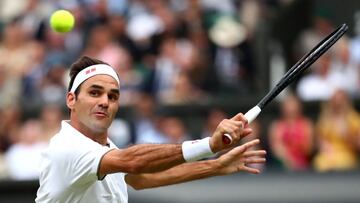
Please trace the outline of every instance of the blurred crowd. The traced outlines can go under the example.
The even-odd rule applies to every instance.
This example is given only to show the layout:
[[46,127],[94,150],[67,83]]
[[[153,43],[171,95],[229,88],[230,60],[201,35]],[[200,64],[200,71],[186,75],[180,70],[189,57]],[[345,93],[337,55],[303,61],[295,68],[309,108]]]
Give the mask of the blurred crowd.
[[[38,174],[38,161],[41,151],[60,127],[60,121],[67,118],[64,97],[67,91],[69,65],[82,55],[87,55],[107,62],[115,68],[121,79],[121,90],[120,107],[133,107],[132,118],[116,118],[109,130],[109,135],[120,148],[136,143],[180,143],[184,140],[209,136],[221,120],[231,116],[223,109],[214,107],[206,110],[199,135],[194,135],[182,119],[170,113],[159,115],[155,109],[160,105],[203,105],[218,97],[233,95],[247,96],[259,91],[259,84],[264,78],[254,77],[258,70],[254,45],[260,22],[270,17],[273,7],[284,6],[292,1],[222,0],[220,4],[217,0],[53,0],[1,0],[0,8],[0,178],[9,178],[17,180],[36,179]],[[344,37],[326,54],[317,61],[312,69],[299,81],[294,90],[279,102],[279,111],[268,125],[258,121],[251,124],[254,129],[252,137],[260,137],[276,163],[286,170],[316,170],[320,171],[351,170],[358,168],[360,144],[360,116],[352,101],[360,96],[360,15],[357,37]],[[314,16],[313,25],[299,35],[294,52],[294,58],[299,58],[335,28],[327,12],[319,12]],[[60,34],[55,32],[47,25],[50,14],[59,8],[66,9],[74,14],[76,21],[75,27],[70,33]],[[303,104],[310,101],[323,102],[316,118],[305,115],[302,108]]]

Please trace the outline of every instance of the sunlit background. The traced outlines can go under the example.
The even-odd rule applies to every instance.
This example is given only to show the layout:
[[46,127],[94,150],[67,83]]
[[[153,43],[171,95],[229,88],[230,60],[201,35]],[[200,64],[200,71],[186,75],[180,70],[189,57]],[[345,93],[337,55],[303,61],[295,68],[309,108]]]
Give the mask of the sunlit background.
[[[137,0],[0,0],[0,202],[34,202],[38,185],[38,165],[40,153],[59,129],[61,119],[68,119],[68,112],[65,105],[69,65],[82,55],[87,55],[106,61],[116,69],[121,79],[120,110],[109,131],[110,138],[121,148],[140,143],[180,143],[185,140],[210,136],[221,120],[246,111],[257,103],[293,64],[339,25],[346,23],[349,27],[347,34],[341,39],[306,72],[269,105],[252,125],[254,132],[248,139],[261,138],[261,147],[268,151],[267,164],[255,166],[262,169],[263,173],[259,175],[237,174],[155,189],[140,191],[129,190],[129,203],[171,203],[300,202],[360,202],[359,150],[360,144],[360,1],[352,0]],[[72,12],[76,19],[75,27],[70,33],[60,34],[52,31],[48,24],[50,14],[56,9],[66,9]]]

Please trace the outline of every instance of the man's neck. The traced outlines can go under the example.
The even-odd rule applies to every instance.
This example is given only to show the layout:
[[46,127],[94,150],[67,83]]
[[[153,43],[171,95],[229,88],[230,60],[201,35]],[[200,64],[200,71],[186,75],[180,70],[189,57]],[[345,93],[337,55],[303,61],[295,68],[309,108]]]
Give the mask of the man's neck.
[[104,146],[108,145],[107,134],[107,132],[97,132],[80,123],[81,122],[75,122],[71,120],[70,123],[70,125],[80,132],[80,133],[94,141]]

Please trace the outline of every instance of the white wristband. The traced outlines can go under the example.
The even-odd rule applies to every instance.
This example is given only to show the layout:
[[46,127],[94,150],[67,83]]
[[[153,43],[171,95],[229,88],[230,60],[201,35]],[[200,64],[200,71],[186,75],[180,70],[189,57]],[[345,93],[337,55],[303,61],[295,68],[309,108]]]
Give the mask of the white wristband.
[[188,162],[192,162],[206,158],[213,157],[211,156],[215,155],[212,151],[210,147],[210,137],[206,137],[206,138],[200,140],[196,140],[188,141],[183,142],[182,147],[182,151],[184,159]]

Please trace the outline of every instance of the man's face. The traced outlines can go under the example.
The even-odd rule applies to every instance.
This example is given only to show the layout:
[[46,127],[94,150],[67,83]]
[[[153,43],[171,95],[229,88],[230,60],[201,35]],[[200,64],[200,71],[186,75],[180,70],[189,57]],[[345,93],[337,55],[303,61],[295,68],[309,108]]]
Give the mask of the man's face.
[[79,127],[83,127],[91,130],[96,133],[102,133],[106,132],[108,128],[111,124],[118,110],[119,106],[119,88],[117,83],[115,79],[110,76],[106,75],[96,75],[83,82],[80,87],[80,91],[74,103],[72,110],[72,114],[74,114],[74,118],[78,123]]

